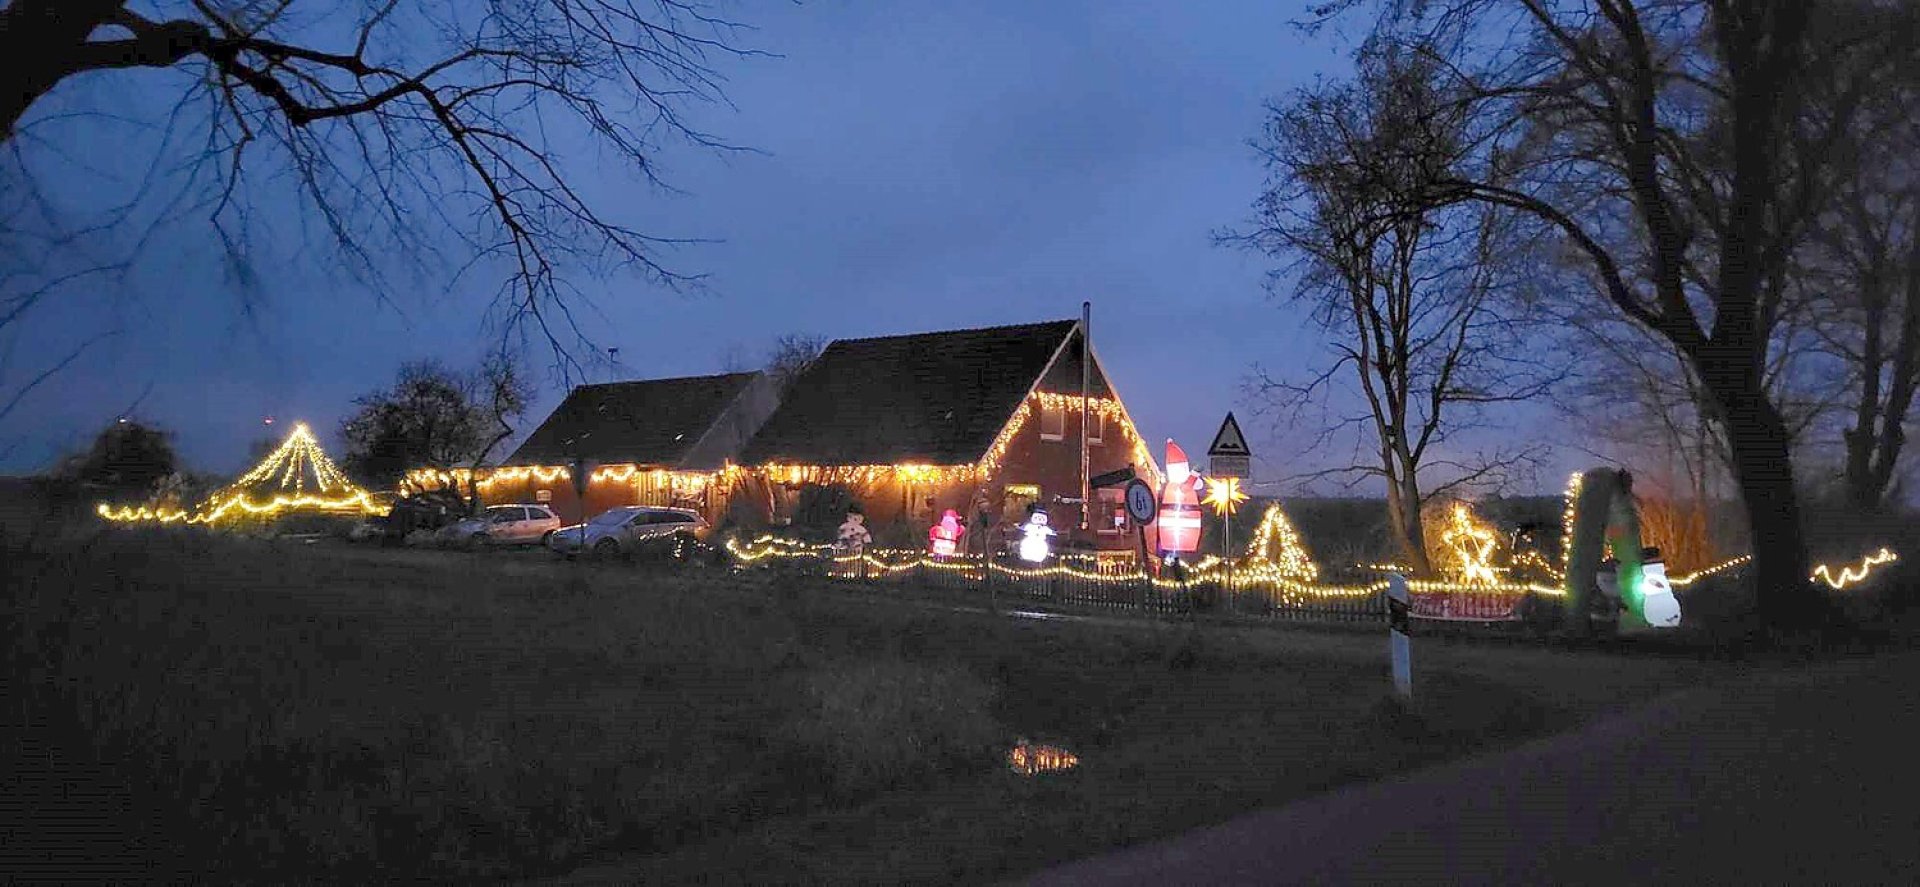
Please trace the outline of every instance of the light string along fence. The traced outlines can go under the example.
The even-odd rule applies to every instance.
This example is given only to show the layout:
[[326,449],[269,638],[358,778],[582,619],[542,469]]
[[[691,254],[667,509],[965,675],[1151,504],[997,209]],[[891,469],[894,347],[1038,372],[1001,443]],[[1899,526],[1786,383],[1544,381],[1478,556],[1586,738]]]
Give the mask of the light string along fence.
[[[976,590],[989,587],[996,595],[1100,607],[1162,611],[1182,610],[1197,597],[1232,596],[1234,610],[1278,617],[1341,621],[1384,620],[1388,579],[1343,582],[1322,581],[1323,567],[1314,560],[1280,504],[1269,504],[1244,552],[1232,562],[1210,555],[1185,566],[1181,574],[1143,572],[1132,555],[1060,552],[1044,565],[1033,565],[1001,553],[970,552],[941,558],[919,549],[866,548],[854,554],[830,545],[771,535],[725,541],[725,550],[740,566],[791,565],[833,580],[917,582],[932,587]],[[1441,536],[1445,578],[1409,580],[1413,616],[1429,620],[1476,622],[1514,621],[1523,618],[1521,603],[1531,596],[1557,599],[1566,596],[1564,554],[1556,567],[1537,551],[1512,552],[1501,566],[1497,533],[1462,502],[1451,509]],[[1884,548],[1854,563],[1817,566],[1809,579],[1833,590],[1844,590],[1866,581],[1875,569],[1898,560],[1896,554]],[[1683,588],[1751,563],[1749,554],[1668,579],[1673,588]],[[1570,528],[1579,491],[1579,475],[1569,482],[1563,526]],[[1359,564],[1349,572],[1381,574],[1411,572],[1396,564]]]

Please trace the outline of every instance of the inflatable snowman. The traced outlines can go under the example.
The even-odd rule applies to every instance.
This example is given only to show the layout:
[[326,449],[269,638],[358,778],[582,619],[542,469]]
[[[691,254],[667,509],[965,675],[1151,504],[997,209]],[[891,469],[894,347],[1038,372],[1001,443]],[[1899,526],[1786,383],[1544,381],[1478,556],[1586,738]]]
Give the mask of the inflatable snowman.
[[1649,555],[1643,563],[1641,578],[1641,601],[1643,618],[1651,626],[1658,628],[1668,628],[1680,626],[1682,617],[1680,606],[1666,574],[1664,563],[1657,549],[1648,549]]
[[1045,511],[1035,510],[1021,527],[1022,536],[1019,545],[1018,553],[1021,559],[1033,563],[1044,562],[1050,554],[1050,538],[1057,533],[1048,526],[1049,518]]
[[842,555],[849,557],[857,557],[863,554],[865,545],[870,544],[872,540],[871,532],[864,526],[864,515],[858,512],[849,512],[844,523],[837,529],[837,545]]

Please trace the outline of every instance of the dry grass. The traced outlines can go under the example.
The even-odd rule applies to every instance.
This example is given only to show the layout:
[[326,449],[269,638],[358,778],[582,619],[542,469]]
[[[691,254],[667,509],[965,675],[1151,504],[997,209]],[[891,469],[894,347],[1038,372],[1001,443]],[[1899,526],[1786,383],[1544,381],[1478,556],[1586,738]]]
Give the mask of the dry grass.
[[[1377,638],[1182,632],[1155,625],[1042,624],[908,607],[715,576],[557,564],[541,557],[278,544],[182,533],[116,534],[5,541],[7,676],[22,692],[0,723],[10,739],[55,744],[70,773],[138,813],[113,822],[149,849],[143,864],[192,865],[160,875],[224,880],[450,879],[548,876],[585,867],[616,881],[752,880],[813,881],[987,880],[1207,822],[1339,784],[1534,735],[1696,674],[1693,664],[1569,663],[1545,653],[1436,653],[1423,661],[1423,708],[1411,718],[1382,711]],[[1079,769],[1030,781],[1008,773],[999,758],[1017,735],[1064,745],[1082,757]]]

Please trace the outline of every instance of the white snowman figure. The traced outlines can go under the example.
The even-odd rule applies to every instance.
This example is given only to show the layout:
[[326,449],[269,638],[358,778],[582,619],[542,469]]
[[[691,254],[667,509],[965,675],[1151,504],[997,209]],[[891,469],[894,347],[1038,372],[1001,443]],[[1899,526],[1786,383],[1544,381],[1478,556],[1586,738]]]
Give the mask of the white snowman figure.
[[1679,626],[1682,620],[1682,613],[1666,573],[1664,561],[1655,549],[1643,565],[1641,585],[1643,614],[1647,622],[1654,627],[1667,628]]
[[871,532],[865,527],[863,514],[855,511],[849,511],[844,522],[838,529],[836,542],[842,556],[849,557],[860,557],[864,552],[864,547],[872,542]]
[[1023,560],[1034,563],[1044,562],[1050,553],[1050,545],[1049,538],[1057,534],[1048,525],[1049,518],[1045,511],[1035,510],[1021,527],[1022,537],[1019,547],[1019,555]]

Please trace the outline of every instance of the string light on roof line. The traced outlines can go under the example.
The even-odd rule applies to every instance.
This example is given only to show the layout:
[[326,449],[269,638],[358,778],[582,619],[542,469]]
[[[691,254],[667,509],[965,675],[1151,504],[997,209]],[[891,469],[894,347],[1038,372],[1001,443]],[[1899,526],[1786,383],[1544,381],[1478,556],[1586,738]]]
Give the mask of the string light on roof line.
[[[695,493],[716,478],[728,482],[755,470],[774,483],[867,485],[895,481],[920,484],[946,484],[988,481],[996,474],[1011,444],[1032,418],[1036,405],[1078,411],[1080,402],[1079,396],[1036,391],[1033,396],[1021,402],[978,463],[953,465],[914,463],[859,465],[810,465],[774,463],[751,469],[730,463],[717,472],[666,472],[676,485],[684,484]],[[1121,420],[1115,423],[1129,446],[1136,469],[1155,484],[1159,483],[1158,469],[1118,401],[1110,398],[1089,398],[1088,410],[1102,416]],[[515,466],[483,470],[477,483],[481,486],[530,480],[545,483],[572,479],[567,466]],[[468,469],[421,468],[408,473],[406,480],[409,486],[420,489],[467,484],[474,473]],[[634,464],[624,463],[601,466],[590,476],[593,482],[625,483],[644,470]]]

